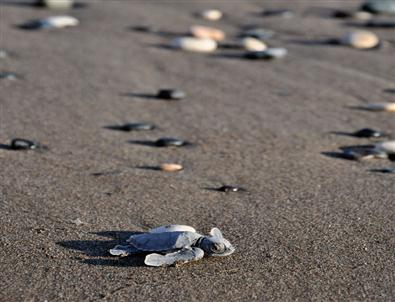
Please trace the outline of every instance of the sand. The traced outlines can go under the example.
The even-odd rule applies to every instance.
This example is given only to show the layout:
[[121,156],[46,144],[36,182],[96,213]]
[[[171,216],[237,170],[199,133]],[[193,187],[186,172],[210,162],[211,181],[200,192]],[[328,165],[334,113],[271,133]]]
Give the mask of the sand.
[[[351,29],[344,21],[323,17],[329,7],[357,7],[360,1],[239,1],[89,1],[89,6],[69,12],[82,22],[78,27],[55,31],[30,32],[17,29],[15,25],[54,13],[24,4],[3,3],[0,7],[0,46],[12,52],[10,58],[0,61],[1,70],[14,71],[23,77],[16,81],[0,80],[0,142],[6,144],[14,137],[34,139],[48,146],[48,151],[15,152],[0,149],[0,218],[0,300],[5,301],[284,301],[306,300],[327,301],[389,301],[395,299],[394,175],[374,173],[370,169],[392,166],[389,160],[349,161],[326,156],[323,152],[334,152],[342,145],[368,144],[369,140],[331,134],[331,131],[353,131],[366,127],[395,132],[395,114],[363,111],[350,108],[372,102],[393,102],[395,95],[384,91],[395,88],[394,43],[375,51],[364,51],[312,42],[340,36]],[[129,234],[168,223],[188,224],[205,233],[217,226],[238,249],[231,257],[209,258],[180,267],[152,268],[143,265],[143,256],[119,259],[108,254],[110,248],[126,239]],[[185,33],[192,24],[214,25],[233,37],[245,25],[258,24],[279,33],[270,43],[274,46],[286,47],[290,55],[279,61],[249,61],[238,58],[232,50],[210,54],[185,53],[164,47],[172,37]],[[156,139],[163,136],[173,136],[193,142],[193,146],[182,148],[158,148],[130,142]],[[155,122],[157,130],[126,133],[102,128],[121,122]],[[161,101],[148,97],[159,89],[173,87],[187,91],[186,100],[173,102]],[[212,7],[221,9],[227,16],[216,24],[197,19],[193,13]],[[263,18],[258,15],[262,8],[289,8],[297,11],[294,18]],[[165,162],[176,162],[185,166],[182,172],[168,173],[138,167],[155,166]],[[245,187],[249,192],[225,193],[208,190],[224,184]],[[131,31],[130,26],[151,25],[163,35]],[[383,39],[394,41],[394,29],[373,29]],[[74,223],[78,217],[84,224]]]

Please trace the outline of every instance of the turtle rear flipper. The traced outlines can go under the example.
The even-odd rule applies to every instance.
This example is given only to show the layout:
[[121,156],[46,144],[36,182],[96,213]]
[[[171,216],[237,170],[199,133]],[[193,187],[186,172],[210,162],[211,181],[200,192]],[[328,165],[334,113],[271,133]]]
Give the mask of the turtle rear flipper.
[[114,248],[109,251],[111,255],[124,257],[132,254],[136,254],[141,253],[141,251],[130,245],[116,245]]
[[185,248],[176,252],[163,255],[153,253],[146,256],[145,260],[145,264],[149,266],[168,266],[187,263],[188,262],[200,260],[204,255],[204,251],[199,248],[194,247],[192,248]]

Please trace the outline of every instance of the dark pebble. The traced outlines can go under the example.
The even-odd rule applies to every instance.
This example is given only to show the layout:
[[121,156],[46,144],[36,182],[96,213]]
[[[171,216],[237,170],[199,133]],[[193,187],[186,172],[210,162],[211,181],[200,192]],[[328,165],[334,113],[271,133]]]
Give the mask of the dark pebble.
[[156,141],[155,144],[156,146],[161,147],[169,147],[173,146],[174,147],[178,147],[187,145],[191,144],[189,142],[174,138],[164,137],[166,138],[161,138]]
[[376,169],[372,170],[373,172],[386,173],[388,174],[395,173],[395,168],[385,168],[381,169]]
[[267,17],[277,16],[282,17],[293,17],[295,13],[290,10],[286,9],[275,9],[273,10],[266,10],[262,12],[262,16]]
[[332,14],[333,17],[336,18],[349,18],[353,17],[354,14],[352,12],[343,10],[335,10]]
[[247,191],[244,189],[239,187],[227,185],[225,185],[215,190],[222,192],[234,192]]
[[10,145],[10,149],[15,150],[29,150],[36,149],[40,148],[40,145],[38,143],[25,139],[16,138],[12,140]]
[[112,126],[107,126],[106,128],[113,130],[125,131],[129,132],[130,131],[134,131],[151,130],[155,129],[155,125],[147,123],[126,123],[128,124]]
[[367,128],[363,128],[365,129],[362,129],[353,133],[353,136],[363,138],[369,138],[376,137],[376,138],[384,136],[382,132],[373,129]]
[[185,92],[175,89],[162,89],[161,91],[160,89],[157,95],[157,98],[169,100],[180,100],[185,98],[186,96]]

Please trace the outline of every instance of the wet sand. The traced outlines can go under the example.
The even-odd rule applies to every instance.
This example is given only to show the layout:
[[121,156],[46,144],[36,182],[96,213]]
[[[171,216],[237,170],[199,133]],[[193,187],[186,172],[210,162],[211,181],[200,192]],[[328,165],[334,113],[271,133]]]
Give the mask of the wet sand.
[[[357,7],[357,1],[272,1],[171,1],[91,1],[87,8],[73,10],[70,14],[81,21],[80,26],[63,30],[34,32],[19,30],[14,25],[53,14],[27,5],[0,5],[0,46],[12,52],[10,59],[0,60],[1,70],[18,72],[23,78],[16,81],[0,80],[0,142],[6,144],[14,137],[34,139],[48,146],[48,151],[14,152],[0,149],[0,218],[0,271],[0,301],[249,301],[253,300],[388,301],[395,299],[394,175],[369,172],[373,169],[392,166],[389,160],[377,160],[360,162],[337,159],[324,154],[344,145],[367,144],[371,140],[335,135],[330,131],[353,131],[366,127],[395,132],[395,114],[363,111],[349,108],[372,102],[394,101],[395,94],[384,91],[395,88],[395,44],[375,51],[363,51],[311,42],[339,36],[352,28],[342,20],[321,17],[322,8]],[[180,267],[152,268],[143,265],[143,256],[119,259],[109,256],[108,249],[136,232],[167,223],[189,224],[206,234],[215,225],[238,248],[231,257],[207,259]],[[279,61],[248,61],[232,56],[233,50],[205,56],[163,48],[172,36],[181,34],[194,24],[211,24],[235,36],[243,25],[258,24],[278,32],[271,44],[289,49],[289,56]],[[185,148],[157,148],[130,142],[156,139],[163,136],[173,136],[191,141],[195,145]],[[145,96],[169,86],[187,91],[188,97],[180,102],[159,101]],[[157,124],[157,130],[131,133],[107,130],[104,126],[141,121]],[[220,8],[228,17],[216,23],[200,21],[192,13],[211,7]],[[262,18],[257,13],[266,8],[291,8],[298,14],[293,18]],[[184,170],[176,174],[136,167],[157,165],[165,162],[183,163]],[[239,185],[249,192],[225,193],[208,190],[225,184]],[[151,25],[167,35],[133,32],[129,26]],[[383,39],[394,40],[394,29],[373,29]],[[77,217],[85,224],[79,225],[72,223]]]

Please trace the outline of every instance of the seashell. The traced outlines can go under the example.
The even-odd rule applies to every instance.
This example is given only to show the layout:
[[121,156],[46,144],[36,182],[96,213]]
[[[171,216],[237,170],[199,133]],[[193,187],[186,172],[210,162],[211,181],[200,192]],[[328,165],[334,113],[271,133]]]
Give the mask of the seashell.
[[375,144],[375,149],[381,152],[383,152],[387,154],[395,154],[395,140],[391,141],[387,141],[378,143]]
[[189,145],[189,142],[174,138],[166,137],[158,139],[155,143],[155,145],[159,147],[179,147],[187,145]]
[[113,130],[126,131],[126,132],[133,131],[151,130],[155,129],[155,125],[148,123],[125,123],[127,124],[120,125],[106,126],[105,128]]
[[25,139],[16,138],[12,140],[10,144],[10,149],[15,150],[29,150],[36,149],[40,148],[40,145],[38,143]]
[[395,1],[393,0],[370,0],[362,4],[361,9],[362,11],[366,11],[375,14],[395,14]]
[[18,75],[12,72],[6,72],[8,71],[1,72],[0,70],[0,79],[12,80],[12,81],[17,79],[18,77]]
[[380,111],[395,112],[395,102],[390,102],[392,103],[372,103],[365,105],[367,106],[361,107],[364,109],[374,111]]
[[372,19],[373,15],[371,13],[364,11],[356,11],[358,12],[354,12],[352,15],[353,18],[359,20],[366,21]]
[[204,39],[211,39],[215,41],[223,41],[225,38],[225,33],[221,30],[215,28],[197,25],[190,28],[190,32],[194,37]]
[[283,48],[269,48],[263,51],[254,51],[248,52],[245,54],[245,58],[250,59],[266,59],[264,60],[276,59],[285,57],[287,54],[287,49]]
[[74,1],[72,0],[42,0],[43,4],[50,9],[63,9],[63,10],[72,8]]
[[243,46],[246,50],[253,51],[263,51],[267,49],[267,45],[265,43],[258,39],[251,37],[246,37],[241,40],[242,47]]
[[211,21],[216,21],[222,18],[223,14],[220,10],[212,9],[208,9],[210,10],[205,10],[200,13],[202,14],[200,14],[202,18]]
[[178,100],[182,99],[186,97],[186,93],[184,91],[175,89],[162,89],[158,91],[157,98],[171,100]]
[[368,31],[354,31],[352,32],[347,33],[340,39],[340,43],[346,45],[359,49],[369,49],[378,46],[378,45],[380,41],[378,37],[373,33]]
[[166,226],[161,226],[150,230],[149,233],[155,233],[174,232],[191,232],[196,233],[196,231],[194,227],[183,225],[164,225]]
[[246,191],[245,189],[240,187],[227,185],[225,185],[223,186],[218,188],[215,190],[222,192],[233,192]]
[[181,49],[187,51],[196,52],[207,53],[215,51],[217,48],[217,42],[211,39],[202,39],[190,37],[181,37],[175,39],[170,43],[171,47]]
[[52,16],[54,17],[49,17],[45,19],[41,20],[42,23],[44,27],[49,28],[61,28],[75,26],[79,24],[79,22],[76,18],[69,16]]
[[352,135],[356,137],[365,138],[380,137],[384,135],[382,132],[372,129],[368,128],[364,128],[360,130],[353,133]]
[[163,164],[161,164],[160,167],[161,170],[167,172],[175,172],[179,171],[183,169],[183,166],[179,164],[165,163]]

